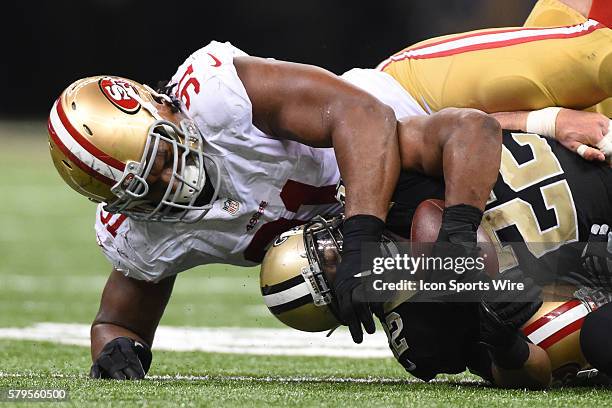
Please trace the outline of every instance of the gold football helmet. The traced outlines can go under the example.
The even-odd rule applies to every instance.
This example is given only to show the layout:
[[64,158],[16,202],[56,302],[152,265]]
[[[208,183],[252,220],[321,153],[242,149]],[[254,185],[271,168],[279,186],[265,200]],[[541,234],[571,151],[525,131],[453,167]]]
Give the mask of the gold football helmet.
[[[70,187],[93,201],[106,203],[105,210],[112,213],[123,213],[138,220],[173,222],[196,222],[204,216],[216,198],[218,181],[210,202],[204,205],[196,205],[196,200],[205,187],[206,177],[204,162],[205,157],[218,168],[218,164],[203,152],[203,139],[194,123],[188,119],[183,119],[178,126],[160,115],[157,106],[172,102],[170,98],[134,81],[114,76],[95,76],[76,81],[65,90],[54,104],[48,120],[49,144],[54,165],[63,179]],[[161,200],[154,202],[146,198],[150,187],[147,181],[162,141],[170,144],[172,149],[172,175]]]
[[261,293],[268,308],[279,320],[289,326],[302,331],[315,332],[331,330],[340,325],[331,296],[329,276],[322,269],[326,263],[326,258],[338,256],[338,248],[341,248],[342,235],[337,227],[342,221],[341,216],[328,221],[318,216],[311,223],[291,229],[278,237],[267,252],[261,265],[260,276]]
[[[330,289],[335,277],[336,265],[340,262],[343,238],[340,228],[343,216],[339,216],[329,219],[317,215],[309,224],[291,229],[280,235],[267,251],[262,263],[260,273],[260,285],[265,304],[274,315],[285,324],[299,330],[313,332],[332,330],[341,324],[337,312],[337,307]],[[382,238],[381,245],[383,253],[397,253],[398,249],[386,231]]]

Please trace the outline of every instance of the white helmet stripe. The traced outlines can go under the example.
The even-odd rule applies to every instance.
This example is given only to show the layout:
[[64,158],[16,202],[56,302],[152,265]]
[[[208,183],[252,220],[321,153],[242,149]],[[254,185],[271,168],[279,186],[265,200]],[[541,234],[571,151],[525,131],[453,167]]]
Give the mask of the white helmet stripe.
[[309,289],[305,281],[300,284],[292,287],[283,291],[263,296],[265,304],[269,307],[272,307],[280,305],[291,302],[302,297],[306,295],[310,295]]
[[121,178],[124,172],[104,162],[92,154],[79,144],[66,128],[60,119],[57,106],[60,101],[56,101],[50,115],[50,123],[58,138],[68,151],[74,155],[79,160],[92,170],[97,173],[113,181],[118,182]]

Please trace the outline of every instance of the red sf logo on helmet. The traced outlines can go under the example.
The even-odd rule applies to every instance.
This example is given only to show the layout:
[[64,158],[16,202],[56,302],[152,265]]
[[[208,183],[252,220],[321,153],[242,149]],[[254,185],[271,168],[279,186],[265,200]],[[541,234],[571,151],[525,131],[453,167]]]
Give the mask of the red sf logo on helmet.
[[124,112],[131,114],[137,113],[140,109],[141,105],[132,95],[132,92],[138,94],[137,89],[128,82],[117,78],[105,77],[99,80],[99,86],[102,92],[111,103]]

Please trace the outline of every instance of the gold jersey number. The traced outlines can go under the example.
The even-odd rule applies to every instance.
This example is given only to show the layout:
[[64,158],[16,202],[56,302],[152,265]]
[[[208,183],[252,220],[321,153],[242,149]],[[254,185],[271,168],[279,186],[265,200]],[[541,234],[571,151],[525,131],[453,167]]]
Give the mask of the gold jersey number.
[[[512,225],[517,228],[530,252],[537,258],[557,249],[565,243],[577,241],[578,235],[576,211],[571,191],[566,180],[545,183],[545,181],[559,175],[563,174],[563,170],[557,158],[544,138],[534,134],[512,133],[511,137],[521,146],[529,146],[534,158],[520,165],[507,147],[502,146],[500,173],[503,180],[519,197],[489,209],[484,213],[483,226],[497,247],[500,270],[502,272],[518,265],[516,254],[510,245],[503,245],[497,232]],[[556,218],[556,225],[543,230],[531,203],[520,198],[520,192],[538,183],[544,183],[539,189],[546,208],[554,211]],[[493,194],[488,204],[495,202],[497,198]]]

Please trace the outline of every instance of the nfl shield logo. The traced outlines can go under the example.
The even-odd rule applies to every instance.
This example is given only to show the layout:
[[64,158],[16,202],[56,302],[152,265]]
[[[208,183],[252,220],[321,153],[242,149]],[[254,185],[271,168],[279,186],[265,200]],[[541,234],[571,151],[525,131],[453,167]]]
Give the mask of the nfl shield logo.
[[223,204],[223,210],[227,212],[232,215],[236,215],[238,213],[240,205],[237,201],[231,199],[227,199]]

